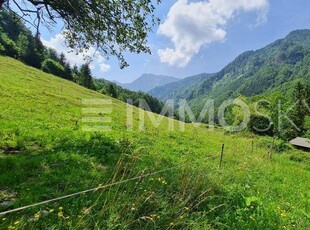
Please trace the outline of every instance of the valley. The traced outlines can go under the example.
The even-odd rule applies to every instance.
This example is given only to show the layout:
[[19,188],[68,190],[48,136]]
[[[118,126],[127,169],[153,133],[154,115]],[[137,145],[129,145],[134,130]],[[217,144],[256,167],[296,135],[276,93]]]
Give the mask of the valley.
[[[133,107],[134,129],[129,132],[126,127],[126,104],[120,101],[84,88],[66,80],[47,74],[7,57],[0,57],[1,96],[0,125],[1,129],[0,156],[0,189],[1,211],[12,209],[73,193],[98,186],[128,179],[141,175],[171,168],[171,171],[164,171],[155,175],[94,192],[35,207],[1,217],[0,227],[29,228],[43,229],[50,228],[109,228],[113,226],[132,229],[141,228],[222,228],[226,226],[237,228],[262,228],[275,229],[295,226],[300,229],[309,226],[308,206],[309,186],[309,157],[306,153],[296,150],[277,141],[274,147],[272,159],[268,158],[272,138],[255,136],[245,133],[233,134],[225,133],[221,128],[210,131],[203,125],[196,127],[192,124],[185,124],[185,132],[171,132],[166,131],[170,118],[163,117],[161,124],[156,128],[146,116],[144,132],[137,130],[139,123],[138,113],[150,114]],[[83,132],[83,99],[95,99],[112,100],[111,131]],[[225,144],[224,157],[221,169],[218,168],[221,145]],[[3,204],[9,205],[8,209]]]
[[10,230],[25,229],[73,229],[189,229],[246,229],[269,230],[290,229],[305,230],[310,228],[310,43],[310,29],[309,20],[309,2],[302,0],[295,4],[264,0],[258,1],[188,1],[184,0],[172,1],[26,1],[0,0],[0,229]]

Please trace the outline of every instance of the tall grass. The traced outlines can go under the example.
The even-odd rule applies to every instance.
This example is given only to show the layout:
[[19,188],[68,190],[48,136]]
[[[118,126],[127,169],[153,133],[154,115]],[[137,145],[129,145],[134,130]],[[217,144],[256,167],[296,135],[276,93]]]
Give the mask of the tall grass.
[[[253,137],[247,133],[227,134],[218,128],[212,131],[203,126],[197,128],[187,123],[184,132],[171,132],[166,130],[170,119],[164,118],[160,127],[154,127],[147,117],[144,132],[137,131],[140,112],[149,114],[134,107],[134,131],[126,131],[126,104],[113,99],[112,132],[94,132],[86,133],[82,131],[82,99],[111,99],[72,83],[26,66],[12,59],[0,57],[0,212],[96,187],[171,168],[171,170],[119,184],[93,192],[25,210],[0,217],[0,229],[204,229],[309,229],[309,193],[310,189],[309,156],[276,141],[272,161],[268,157],[271,140],[267,138]],[[224,158],[221,170],[217,169],[222,143],[225,144]],[[178,122],[174,121],[177,128]]]

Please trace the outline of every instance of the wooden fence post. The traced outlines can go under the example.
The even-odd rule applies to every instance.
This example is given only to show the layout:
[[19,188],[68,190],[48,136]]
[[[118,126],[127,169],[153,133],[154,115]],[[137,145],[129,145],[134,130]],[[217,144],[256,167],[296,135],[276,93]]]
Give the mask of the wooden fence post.
[[269,159],[272,160],[272,156],[274,148],[275,142],[275,137],[273,137],[273,140],[272,145],[270,149],[269,155]]
[[224,151],[224,146],[226,145],[222,144],[222,150],[220,156],[219,169],[221,169],[223,159]]

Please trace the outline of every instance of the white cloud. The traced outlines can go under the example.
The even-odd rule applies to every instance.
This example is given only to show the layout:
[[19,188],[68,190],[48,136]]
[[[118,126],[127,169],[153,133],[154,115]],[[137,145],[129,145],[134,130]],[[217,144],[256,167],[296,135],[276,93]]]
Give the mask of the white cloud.
[[111,66],[107,64],[103,63],[101,64],[100,65],[100,70],[103,72],[108,72],[110,70]]
[[258,16],[257,23],[261,23],[265,20],[269,6],[269,0],[216,0],[188,2],[187,0],[178,0],[170,9],[170,10],[165,21],[159,26],[158,33],[170,38],[174,45],[174,49],[169,48],[163,49],[159,49],[158,52],[161,62],[169,64],[171,66],[185,67],[194,55],[198,53],[203,46],[214,42],[224,42],[227,33],[224,28],[231,19],[240,12],[249,12],[251,11],[258,12]]
[[65,41],[63,34],[57,34],[49,40],[46,40],[42,39],[43,44],[48,47],[55,49],[58,53],[62,53],[61,52],[65,54],[67,59],[72,65],[76,64],[76,65],[80,66],[86,62],[86,57],[91,57],[92,61],[90,68],[93,70],[99,67],[99,69],[103,72],[107,72],[110,70],[111,66],[105,63],[105,58],[93,47],[92,47],[86,51],[81,53],[77,53],[66,46]]

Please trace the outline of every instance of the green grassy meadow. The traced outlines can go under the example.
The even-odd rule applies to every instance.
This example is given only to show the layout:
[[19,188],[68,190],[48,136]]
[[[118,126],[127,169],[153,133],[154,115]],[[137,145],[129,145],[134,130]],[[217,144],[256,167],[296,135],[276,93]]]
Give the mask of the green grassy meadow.
[[[170,168],[170,170],[78,196],[24,210],[16,213],[0,216],[0,229],[310,229],[310,217],[310,158],[309,154],[294,149],[278,140],[274,146],[272,159],[268,158],[271,147],[272,139],[252,135],[248,133],[230,134],[219,128],[210,131],[204,124],[197,128],[192,124],[185,124],[185,132],[178,131],[180,122],[164,117],[159,127],[155,127],[146,115],[145,131],[138,131],[139,113],[150,113],[132,106],[134,120],[132,132],[126,129],[126,104],[73,83],[27,66],[13,59],[0,56],[0,212],[92,188],[103,185]],[[113,130],[98,132],[84,132],[82,122],[84,106],[81,101],[86,99],[105,99],[112,100],[111,125]],[[218,168],[221,145],[225,144],[224,158],[222,168]],[[176,131],[168,131],[168,123],[173,123]],[[103,117],[107,114],[99,113],[95,116]]]

